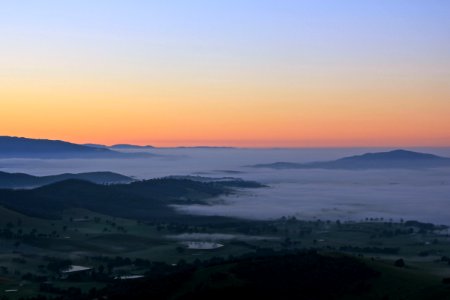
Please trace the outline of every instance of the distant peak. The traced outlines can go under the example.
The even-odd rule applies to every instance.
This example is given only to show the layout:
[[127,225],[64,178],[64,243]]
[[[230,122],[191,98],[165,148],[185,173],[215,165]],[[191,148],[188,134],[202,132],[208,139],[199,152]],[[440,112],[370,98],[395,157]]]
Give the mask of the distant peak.
[[125,148],[136,149],[153,149],[154,147],[150,145],[142,145],[124,144],[116,144],[111,146],[108,148],[118,149],[122,149],[120,148],[127,149]]
[[367,153],[360,155],[345,157],[338,160],[306,163],[300,163],[280,162],[268,164],[261,164],[252,166],[252,167],[280,169],[364,169],[394,169],[392,168],[405,169],[432,168],[450,166],[450,158],[443,157],[427,153],[423,153],[400,149],[390,151],[371,153]]
[[347,157],[343,159],[393,159],[397,160],[402,159],[409,159],[407,160],[416,159],[438,159],[443,158],[432,154],[431,154],[412,151],[408,150],[400,149],[390,151],[386,152],[368,153],[362,155]]

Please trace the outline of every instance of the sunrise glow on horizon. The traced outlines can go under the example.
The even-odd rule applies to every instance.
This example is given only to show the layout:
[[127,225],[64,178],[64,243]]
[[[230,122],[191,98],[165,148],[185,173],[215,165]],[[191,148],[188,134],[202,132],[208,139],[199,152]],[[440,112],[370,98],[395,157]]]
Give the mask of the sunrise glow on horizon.
[[186,1],[142,1],[35,0],[24,5],[14,1],[3,1],[0,10],[0,135],[67,140],[76,143],[116,144],[121,143],[162,146],[316,147],[450,146],[450,1],[385,0],[379,1],[280,1],[276,0]]

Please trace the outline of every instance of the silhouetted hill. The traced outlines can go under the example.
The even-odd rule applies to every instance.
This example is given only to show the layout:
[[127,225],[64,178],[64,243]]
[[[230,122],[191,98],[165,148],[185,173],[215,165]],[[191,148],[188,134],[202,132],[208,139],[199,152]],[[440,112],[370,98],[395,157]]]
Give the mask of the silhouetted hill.
[[363,161],[372,160],[428,160],[439,161],[443,159],[448,159],[442,157],[431,154],[417,152],[404,150],[395,150],[387,152],[367,153],[362,155],[354,156],[343,158],[343,160]]
[[394,151],[374,153],[367,153],[362,155],[347,157],[338,160],[321,162],[302,163],[280,162],[269,164],[262,164],[251,166],[257,168],[288,169],[391,169],[395,168],[404,169],[427,168],[447,167],[450,166],[450,158],[441,157],[436,155],[403,150],[394,150]]
[[37,187],[53,183],[70,179],[78,179],[100,184],[113,183],[128,183],[133,181],[133,178],[111,172],[94,172],[73,174],[69,173],[47,176],[37,176],[21,173],[14,173],[0,172],[0,188],[28,188]]
[[150,145],[140,146],[141,145],[123,144],[117,144],[109,147],[109,148],[114,149],[129,149],[144,150],[153,149],[156,148]]
[[100,144],[88,143],[84,144],[81,145],[91,147],[98,148],[108,148],[108,146]]
[[223,146],[179,146],[177,147],[166,147],[169,149],[215,149],[219,150],[224,149],[236,149],[235,147]]
[[169,205],[174,204],[189,204],[193,203],[202,204],[209,198],[232,192],[232,187],[242,187],[242,181],[234,185],[229,182],[225,184],[221,182],[203,182],[188,180],[164,178],[142,181],[138,181],[127,184],[102,185],[80,180],[68,180],[29,190],[20,190],[0,189],[0,205],[12,210],[31,216],[46,218],[59,218],[63,210],[73,208],[81,208],[112,216],[140,219],[158,219],[176,216],[175,212]]
[[224,149],[236,149],[235,147],[217,146],[188,146],[166,147],[156,147],[151,145],[147,145],[141,146],[142,145],[125,144],[121,144],[109,145],[111,146],[100,144],[91,143],[87,143],[82,145],[85,146],[96,148],[100,148],[116,150],[125,150],[129,149],[138,150],[164,149],[219,149],[217,150]]
[[36,139],[32,139],[17,137],[2,136],[0,139],[0,158],[121,158],[144,157],[148,157],[152,155],[143,153],[135,154],[130,154],[117,152],[109,149],[75,144],[63,141],[56,140]]

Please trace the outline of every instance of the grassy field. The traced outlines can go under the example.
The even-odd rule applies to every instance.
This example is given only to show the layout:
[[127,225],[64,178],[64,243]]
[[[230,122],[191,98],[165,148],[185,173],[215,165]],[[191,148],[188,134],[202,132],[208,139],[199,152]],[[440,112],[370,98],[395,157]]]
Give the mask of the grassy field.
[[[121,276],[146,274],[147,267],[132,262],[138,259],[175,265],[182,261],[191,262],[219,257],[235,257],[264,249],[282,250],[314,248],[323,253],[345,253],[365,261],[384,275],[372,282],[376,290],[388,294],[406,295],[404,299],[446,299],[449,291],[442,282],[443,278],[450,277],[450,265],[444,258],[450,256],[450,240],[446,229],[413,223],[393,223],[380,220],[367,220],[367,222],[347,223],[319,221],[307,222],[290,219],[262,222],[233,220],[217,223],[190,223],[176,220],[170,223],[151,223],[106,216],[83,210],[67,210],[59,221],[31,218],[0,207],[2,225],[0,243],[0,294],[12,299],[36,295],[44,282],[63,290],[73,286],[83,291],[105,286],[105,277],[110,278]],[[104,275],[101,280],[75,280],[61,276],[61,271],[50,266],[55,260],[62,263],[90,267]],[[188,249],[183,242],[192,240],[220,242],[224,247],[208,250]],[[393,262],[402,258],[406,264],[404,268],[395,267]],[[382,299],[382,294],[373,293],[373,299]],[[430,294],[441,298],[427,298]]]

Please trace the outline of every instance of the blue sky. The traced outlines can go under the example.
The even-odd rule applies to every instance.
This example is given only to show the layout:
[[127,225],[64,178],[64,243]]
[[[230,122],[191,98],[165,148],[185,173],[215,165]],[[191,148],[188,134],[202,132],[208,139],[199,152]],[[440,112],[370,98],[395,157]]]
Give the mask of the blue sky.
[[[148,119],[166,113],[168,118],[204,110],[203,119],[193,131],[199,132],[201,127],[216,128],[215,135],[234,136],[235,132],[224,133],[218,128],[237,119],[247,127],[246,138],[252,135],[251,127],[267,130],[264,120],[274,128],[281,122],[306,133],[282,137],[295,141],[323,135],[326,127],[333,131],[336,125],[327,122],[366,122],[359,117],[371,118],[368,113],[374,111],[380,118],[367,125],[368,131],[357,133],[361,136],[373,134],[381,137],[386,130],[384,123],[400,122],[405,129],[390,139],[406,137],[406,128],[428,128],[420,134],[436,137],[439,141],[447,138],[450,125],[444,119],[450,112],[448,80],[450,73],[450,0],[396,0],[364,1],[360,0],[268,1],[211,1],[63,0],[24,1],[1,1],[0,10],[0,86],[3,90],[0,96],[9,106],[6,115],[20,115],[19,107],[51,107],[53,103],[64,103],[58,108],[83,112],[83,107],[73,107],[75,101],[105,108],[105,103],[119,103],[122,111],[126,101],[148,108]],[[231,108],[242,105],[247,112],[237,117],[233,116]],[[21,133],[17,124],[9,122],[10,133]],[[213,124],[227,108],[230,114],[219,123]],[[332,134],[350,136],[351,127]],[[130,110],[127,117],[132,120],[143,118]],[[278,127],[270,139],[287,131]],[[159,135],[173,135],[175,128],[170,132],[161,131]],[[196,139],[208,139],[198,132]],[[156,113],[150,107],[163,107]],[[400,109],[407,106],[411,107],[406,113]],[[180,112],[173,110],[177,103],[180,107]],[[347,112],[340,111],[339,107],[347,107]],[[50,127],[38,134],[47,134]],[[256,104],[260,111],[252,111]],[[61,133],[55,137],[67,137]],[[153,135],[145,131],[143,135]],[[186,133],[182,138],[188,140]]]

